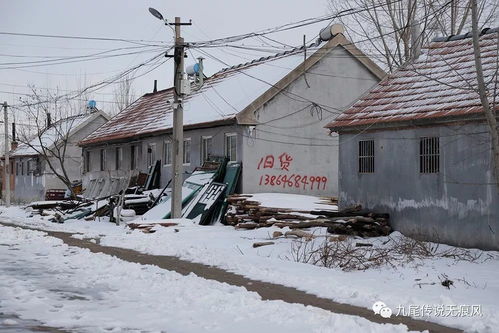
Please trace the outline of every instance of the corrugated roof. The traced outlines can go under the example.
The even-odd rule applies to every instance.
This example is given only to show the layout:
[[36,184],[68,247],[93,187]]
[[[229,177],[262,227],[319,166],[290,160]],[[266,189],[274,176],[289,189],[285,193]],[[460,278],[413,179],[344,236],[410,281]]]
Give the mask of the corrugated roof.
[[[441,38],[431,43],[417,60],[405,66],[383,80],[368,93],[355,103],[335,120],[326,126],[333,130],[342,130],[367,127],[373,128],[378,124],[397,123],[422,119],[435,119],[446,117],[472,115],[483,112],[478,94],[474,89],[476,85],[476,74],[472,41],[467,34],[448,38]],[[485,81],[489,82],[493,81],[497,70],[498,52],[498,29],[493,29],[485,32],[480,38],[481,55]]]

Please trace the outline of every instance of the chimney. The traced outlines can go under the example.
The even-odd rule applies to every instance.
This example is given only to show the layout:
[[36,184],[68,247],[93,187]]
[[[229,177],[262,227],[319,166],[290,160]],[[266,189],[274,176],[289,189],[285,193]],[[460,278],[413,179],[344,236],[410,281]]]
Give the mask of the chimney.
[[157,80],[154,80],[154,84],[153,93],[156,93],[157,91]]
[[52,122],[51,121],[51,114],[49,113],[47,113],[47,118],[46,120],[47,124],[47,128],[50,127]]
[[11,146],[11,150],[15,150],[18,146],[18,142],[16,140],[16,129],[14,121],[12,124],[12,137]]

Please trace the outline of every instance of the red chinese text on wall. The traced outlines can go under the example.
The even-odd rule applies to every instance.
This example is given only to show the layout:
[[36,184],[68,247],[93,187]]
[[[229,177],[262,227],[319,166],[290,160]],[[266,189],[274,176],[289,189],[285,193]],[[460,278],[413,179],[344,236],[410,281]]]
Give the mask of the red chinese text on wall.
[[270,170],[279,171],[275,174],[264,174],[260,176],[258,186],[264,186],[290,188],[300,188],[314,190],[314,189],[321,190],[325,190],[328,180],[328,178],[324,176],[296,174],[297,173],[289,174],[292,163],[294,159],[292,155],[291,155],[286,152],[281,153],[283,154],[277,155],[269,154],[260,158],[257,166],[257,170],[272,169]]

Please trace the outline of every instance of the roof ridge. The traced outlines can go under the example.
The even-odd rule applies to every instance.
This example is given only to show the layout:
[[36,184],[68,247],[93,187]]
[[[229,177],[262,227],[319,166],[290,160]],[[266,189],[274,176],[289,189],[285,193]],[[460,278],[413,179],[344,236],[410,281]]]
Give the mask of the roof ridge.
[[[443,42],[460,40],[472,37],[472,33],[471,31],[464,34],[457,35],[453,35],[437,37],[433,38],[431,42]],[[485,28],[480,32],[480,36],[482,36],[488,34],[495,33],[499,32],[499,27],[495,27],[497,28]]]
[[309,48],[317,47],[323,42],[319,39],[315,42],[314,42],[307,46],[301,45],[303,46],[295,47],[285,51],[270,55],[271,56],[262,57],[243,63],[241,63],[227,67],[223,68],[217,72],[212,75],[213,76],[228,72],[228,71],[236,69],[240,69],[252,65],[259,64],[272,59],[275,59],[297,53]]

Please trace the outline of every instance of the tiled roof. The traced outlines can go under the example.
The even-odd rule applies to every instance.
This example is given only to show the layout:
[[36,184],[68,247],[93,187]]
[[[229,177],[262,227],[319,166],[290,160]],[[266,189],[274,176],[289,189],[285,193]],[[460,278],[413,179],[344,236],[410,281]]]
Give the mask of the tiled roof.
[[[235,121],[237,114],[299,65],[303,62],[303,48],[298,48],[289,51],[234,66],[221,70],[205,80],[202,88],[198,91],[194,91],[184,98],[184,127],[220,122]],[[166,131],[172,128],[173,116],[173,109],[171,104],[166,102],[173,99],[173,89],[169,88],[155,93],[146,94],[125,109],[83,140],[79,145],[86,145],[131,138]],[[315,48],[313,43],[310,47]]]
[[[431,121],[439,118],[472,115],[482,112],[479,96],[475,90],[477,83],[472,41],[469,34],[446,38],[440,38],[431,43],[417,60],[403,67],[383,80],[368,93],[355,103],[334,121],[326,126],[333,130],[345,130],[357,128],[374,128],[379,124],[396,124],[423,119]],[[498,29],[490,29],[481,35],[480,40],[481,56],[483,67],[485,82],[497,81],[498,57]],[[491,101],[494,96],[489,96]]]

